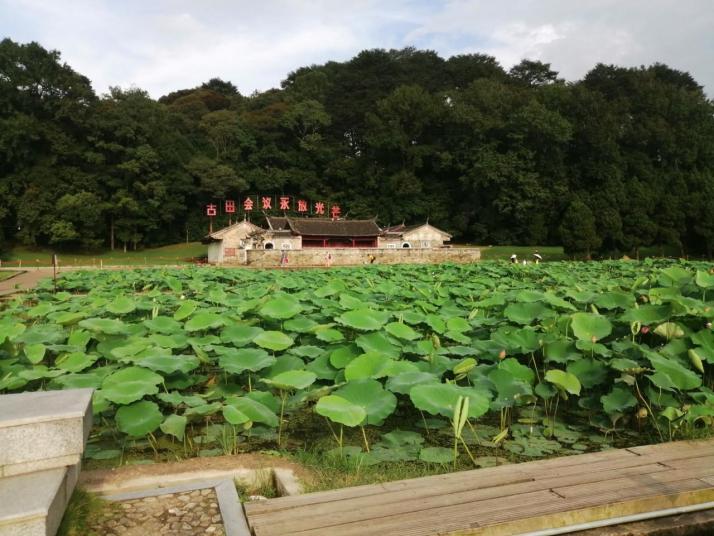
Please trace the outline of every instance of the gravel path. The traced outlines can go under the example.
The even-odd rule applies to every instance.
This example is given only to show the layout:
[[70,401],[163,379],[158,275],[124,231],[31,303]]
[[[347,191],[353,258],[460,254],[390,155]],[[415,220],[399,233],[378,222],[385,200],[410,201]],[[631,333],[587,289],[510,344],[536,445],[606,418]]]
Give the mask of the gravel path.
[[212,488],[203,489],[119,502],[118,507],[109,512],[94,526],[89,528],[105,536],[151,536],[155,535],[188,536],[201,535],[224,536],[224,529],[215,492]]

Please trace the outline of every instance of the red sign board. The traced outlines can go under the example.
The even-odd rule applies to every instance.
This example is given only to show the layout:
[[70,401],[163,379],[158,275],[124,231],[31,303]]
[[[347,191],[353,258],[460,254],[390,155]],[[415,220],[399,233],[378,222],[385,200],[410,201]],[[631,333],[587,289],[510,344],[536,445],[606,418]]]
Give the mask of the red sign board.
[[214,204],[208,204],[206,207],[206,215],[210,217],[213,217],[217,215],[217,206]]
[[287,211],[291,210],[290,209],[290,197],[288,196],[280,196],[279,201],[279,206],[280,210]]
[[229,214],[232,214],[236,212],[236,208],[235,201],[233,200],[226,200],[225,203],[225,212]]
[[251,211],[252,211],[254,207],[254,203],[252,198],[248,197],[246,197],[243,203],[243,207],[246,212]]

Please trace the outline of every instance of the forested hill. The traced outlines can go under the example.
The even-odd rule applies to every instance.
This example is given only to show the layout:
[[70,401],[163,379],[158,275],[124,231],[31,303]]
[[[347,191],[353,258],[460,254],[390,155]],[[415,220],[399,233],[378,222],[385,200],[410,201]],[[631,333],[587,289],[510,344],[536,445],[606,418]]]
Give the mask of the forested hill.
[[660,64],[637,69],[597,64],[580,82],[564,83],[547,63],[524,61],[506,72],[493,57],[478,54],[441,58],[435,52],[411,49],[363,51],[348,62],[305,67],[287,75],[280,88],[246,96],[232,83],[214,79],[196,88],[178,90],[155,101],[140,89],[113,89],[109,95],[97,96],[89,80],[61,61],[60,53],[6,39],[0,42],[0,219],[4,241],[72,248],[107,247],[113,232],[117,247],[142,247],[202,236],[206,231],[205,204],[251,192],[297,195],[340,203],[352,218],[378,215],[381,224],[429,221],[462,239],[479,243],[564,244],[569,251],[600,253],[635,253],[640,246],[671,245],[687,253],[711,254],[714,246],[714,107],[691,75]]

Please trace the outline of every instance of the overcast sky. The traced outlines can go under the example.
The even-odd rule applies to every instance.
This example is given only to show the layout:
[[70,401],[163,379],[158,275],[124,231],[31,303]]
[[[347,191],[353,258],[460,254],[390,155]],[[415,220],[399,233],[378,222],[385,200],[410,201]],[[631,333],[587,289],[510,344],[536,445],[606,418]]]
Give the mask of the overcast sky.
[[96,92],[105,93],[110,85],[137,86],[157,97],[174,90],[193,87],[215,76],[234,82],[243,94],[278,86],[287,73],[302,66],[331,60],[344,61],[366,48],[400,48],[408,46],[436,50],[444,59],[455,54],[480,52],[494,55],[506,69],[524,58],[546,61],[567,80],[579,79],[598,62],[637,67],[658,61],[691,73],[711,97],[714,93],[714,0],[139,0],[0,0],[0,35],[20,42],[37,41],[47,48],[60,50],[64,61],[91,79]]

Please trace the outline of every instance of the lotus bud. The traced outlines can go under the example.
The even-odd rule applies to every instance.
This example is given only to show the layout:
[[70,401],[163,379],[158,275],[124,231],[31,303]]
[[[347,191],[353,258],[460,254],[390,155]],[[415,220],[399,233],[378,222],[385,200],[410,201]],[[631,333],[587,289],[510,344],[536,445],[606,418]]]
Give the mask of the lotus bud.
[[502,349],[498,355],[499,360],[501,360],[505,359],[506,355],[506,353],[505,348],[503,351]]
[[648,410],[645,408],[643,407],[639,409],[637,413],[637,418],[640,419],[646,419],[648,415]]
[[642,334],[646,334],[649,333],[650,329],[649,326],[642,326],[640,331],[641,331]]
[[597,337],[593,335],[591,338],[591,341],[594,345],[597,341]]
[[706,328],[708,329],[712,329],[712,322],[707,322],[706,324]]

